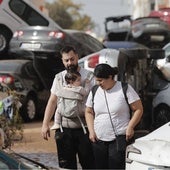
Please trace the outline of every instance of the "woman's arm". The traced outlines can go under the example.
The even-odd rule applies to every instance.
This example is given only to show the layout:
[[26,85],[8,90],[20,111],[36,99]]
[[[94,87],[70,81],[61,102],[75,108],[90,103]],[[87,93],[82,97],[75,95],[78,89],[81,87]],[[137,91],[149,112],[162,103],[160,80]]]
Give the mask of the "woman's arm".
[[134,134],[134,129],[136,126],[140,121],[143,114],[143,108],[141,100],[138,100],[130,104],[131,109],[133,113],[133,115],[130,121],[129,122],[126,132],[126,139],[128,140],[132,138]]
[[94,113],[92,108],[88,107],[86,107],[85,112],[85,117],[87,125],[89,132],[89,139],[93,142],[95,142],[97,139],[97,137],[94,130]]

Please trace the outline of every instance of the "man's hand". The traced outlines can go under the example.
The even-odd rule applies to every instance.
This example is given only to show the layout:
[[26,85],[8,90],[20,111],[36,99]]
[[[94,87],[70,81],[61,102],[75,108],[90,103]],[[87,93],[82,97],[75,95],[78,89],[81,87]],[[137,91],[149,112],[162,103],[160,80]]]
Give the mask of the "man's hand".
[[44,140],[48,140],[48,139],[50,136],[50,129],[48,125],[43,125],[41,130],[41,134]]

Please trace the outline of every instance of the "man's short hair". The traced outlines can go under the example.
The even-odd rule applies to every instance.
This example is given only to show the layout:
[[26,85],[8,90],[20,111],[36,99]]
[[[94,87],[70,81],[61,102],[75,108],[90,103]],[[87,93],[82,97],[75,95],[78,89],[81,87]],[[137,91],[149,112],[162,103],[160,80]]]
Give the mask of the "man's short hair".
[[60,54],[62,55],[64,53],[70,53],[68,52],[72,51],[77,54],[77,52],[75,48],[76,47],[70,46],[72,45],[68,45],[66,46],[65,46],[61,49]]

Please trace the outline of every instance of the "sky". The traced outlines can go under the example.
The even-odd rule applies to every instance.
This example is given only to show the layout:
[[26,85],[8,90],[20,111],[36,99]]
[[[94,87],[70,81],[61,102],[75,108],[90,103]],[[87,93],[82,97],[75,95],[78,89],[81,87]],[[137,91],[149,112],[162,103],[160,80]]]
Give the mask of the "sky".
[[[106,17],[123,15],[127,15],[131,14],[131,8],[129,4],[128,5],[128,0],[73,0],[71,1],[75,3],[79,3],[83,4],[82,9],[80,12],[83,14],[85,14],[91,17],[92,21],[96,24],[95,31],[97,34],[98,35],[104,35],[105,32],[104,27],[104,22]],[[55,0],[45,0],[48,2],[52,2]]]

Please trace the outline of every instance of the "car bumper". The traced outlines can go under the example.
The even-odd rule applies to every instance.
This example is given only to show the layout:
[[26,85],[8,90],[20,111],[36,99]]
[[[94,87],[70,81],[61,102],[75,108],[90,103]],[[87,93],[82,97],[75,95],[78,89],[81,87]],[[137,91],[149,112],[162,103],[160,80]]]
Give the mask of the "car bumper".
[[60,51],[61,47],[62,49],[62,44],[60,43],[42,42],[12,42],[10,43],[9,52],[14,53],[20,51],[26,51],[41,52],[46,52],[48,53],[53,52]]

